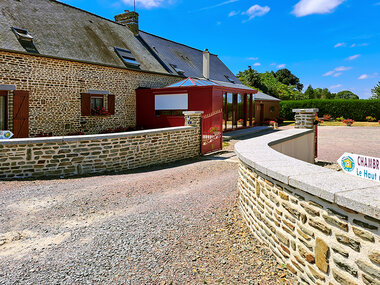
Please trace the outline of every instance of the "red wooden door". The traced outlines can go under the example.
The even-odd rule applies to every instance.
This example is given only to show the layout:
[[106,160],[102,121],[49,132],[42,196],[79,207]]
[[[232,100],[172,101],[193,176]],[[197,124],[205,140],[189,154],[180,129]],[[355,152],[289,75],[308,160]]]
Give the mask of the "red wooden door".
[[13,107],[13,128],[14,138],[27,138],[29,135],[29,91],[24,91],[18,90],[14,92]]

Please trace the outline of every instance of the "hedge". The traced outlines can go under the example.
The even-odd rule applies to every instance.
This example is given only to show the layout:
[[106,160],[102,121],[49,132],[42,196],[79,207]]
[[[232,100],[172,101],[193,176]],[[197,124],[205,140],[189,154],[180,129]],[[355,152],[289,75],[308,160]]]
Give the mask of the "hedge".
[[314,99],[310,100],[303,100],[281,101],[280,104],[280,117],[289,120],[294,120],[294,114],[291,109],[306,108],[318,108],[319,110],[318,114],[321,118],[324,114],[328,114],[335,118],[342,116],[347,119],[352,119],[358,121],[365,121],[366,116],[373,116],[380,120],[380,100],[352,100],[336,99],[332,100],[320,99]]

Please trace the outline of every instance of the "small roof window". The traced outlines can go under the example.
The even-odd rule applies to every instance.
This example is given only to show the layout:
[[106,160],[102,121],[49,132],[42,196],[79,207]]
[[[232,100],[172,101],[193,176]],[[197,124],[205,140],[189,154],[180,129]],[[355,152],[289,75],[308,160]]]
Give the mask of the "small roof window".
[[128,67],[140,68],[140,64],[134,56],[131,51],[124,49],[120,49],[122,48],[114,47],[115,51],[118,55],[123,61],[126,65]]
[[27,30],[15,27],[11,27],[11,29],[14,33],[16,35],[17,39],[21,45],[27,52],[34,53],[39,53],[33,42],[33,37]]
[[177,65],[171,64],[169,65],[180,75],[184,75],[185,73],[185,71],[177,67]]
[[235,81],[230,77],[226,75],[225,74],[225,78],[231,83],[235,83]]
[[15,27],[11,27],[12,30],[16,35],[18,39],[26,40],[31,41],[33,40],[33,36],[31,36],[27,30]]

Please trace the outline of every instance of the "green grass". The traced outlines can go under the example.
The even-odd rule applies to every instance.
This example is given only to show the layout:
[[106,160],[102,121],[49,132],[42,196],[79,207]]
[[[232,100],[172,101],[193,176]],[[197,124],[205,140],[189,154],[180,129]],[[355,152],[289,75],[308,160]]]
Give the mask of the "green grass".
[[[355,123],[351,126],[360,127],[380,127],[380,124],[377,122],[353,122]],[[323,126],[347,126],[341,122],[335,121],[325,121],[320,125]]]
[[[356,120],[352,126],[359,127],[380,127],[380,124],[377,122],[358,122]],[[319,126],[343,126],[341,127],[347,126],[341,122],[337,121],[325,121]],[[286,125],[294,126],[295,122],[293,121],[285,121],[279,126],[288,126]]]

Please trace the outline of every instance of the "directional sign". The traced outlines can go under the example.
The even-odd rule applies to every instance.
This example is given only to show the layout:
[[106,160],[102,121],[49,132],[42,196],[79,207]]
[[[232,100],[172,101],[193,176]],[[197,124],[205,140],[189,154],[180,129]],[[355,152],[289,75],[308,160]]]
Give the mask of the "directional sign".
[[0,131],[0,139],[10,139],[14,134],[10,131]]
[[342,168],[345,173],[359,177],[375,181],[380,183],[380,158],[369,157],[367,156],[355,154],[348,153],[344,153],[337,161]]

